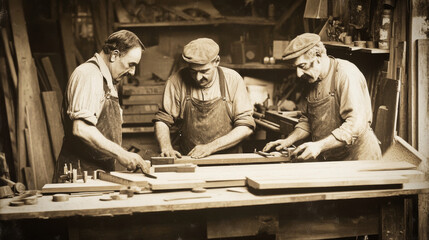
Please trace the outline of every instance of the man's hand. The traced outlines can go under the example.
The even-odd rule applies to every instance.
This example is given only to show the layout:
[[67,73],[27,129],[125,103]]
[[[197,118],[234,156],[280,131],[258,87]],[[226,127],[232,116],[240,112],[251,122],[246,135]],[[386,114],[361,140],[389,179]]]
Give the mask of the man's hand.
[[283,149],[285,149],[291,145],[293,144],[291,143],[285,139],[278,139],[280,140],[272,141],[266,144],[262,151],[265,152],[269,151],[270,150],[274,147],[275,147],[275,150],[279,151]]
[[125,154],[122,154],[118,159],[118,160],[120,163],[122,165],[127,168],[128,171],[132,171],[136,169],[137,164],[140,164],[145,171],[145,169],[149,170],[150,166],[150,162],[146,161],[144,161],[142,157],[139,154],[131,152],[125,152]]
[[167,148],[169,149],[163,149],[161,152],[160,156],[163,157],[169,157],[180,158],[182,157],[181,153],[177,151],[172,148]]
[[206,145],[198,145],[193,148],[188,154],[190,157],[198,159],[201,158],[208,156],[213,153],[214,150],[213,149],[209,144],[204,144]]
[[291,158],[296,157],[296,160],[300,161],[304,161],[316,159],[319,154],[321,153],[322,149],[322,144],[319,142],[308,142],[303,144],[302,144],[295,149],[291,154]]
[[142,168],[142,170],[146,173],[150,173],[150,169],[151,163],[150,161],[144,160],[142,165],[140,162],[139,164]]

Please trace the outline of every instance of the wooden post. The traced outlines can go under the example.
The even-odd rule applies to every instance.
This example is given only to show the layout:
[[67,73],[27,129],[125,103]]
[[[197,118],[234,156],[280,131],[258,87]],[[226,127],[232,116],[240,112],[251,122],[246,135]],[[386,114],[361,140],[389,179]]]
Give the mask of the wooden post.
[[429,103],[428,105],[429,98],[428,94],[429,90],[429,85],[428,81],[429,77],[429,39],[421,39],[417,41],[417,97],[418,101],[417,112],[417,150],[421,152],[424,156],[429,157],[429,136],[428,132],[429,128]]

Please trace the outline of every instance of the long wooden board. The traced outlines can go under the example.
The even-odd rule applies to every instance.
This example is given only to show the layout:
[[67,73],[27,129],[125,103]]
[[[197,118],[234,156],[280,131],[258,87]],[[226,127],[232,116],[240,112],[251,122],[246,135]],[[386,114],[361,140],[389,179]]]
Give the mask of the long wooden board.
[[60,109],[56,103],[57,102],[58,92],[51,91],[49,92],[42,92],[42,96],[44,105],[50,138],[52,146],[55,162],[58,157],[60,153],[63,141],[64,131],[61,119]]
[[288,177],[298,181],[309,176],[320,177],[330,177],[335,176],[345,181],[351,176],[360,176],[386,178],[393,176],[397,181],[422,181],[425,175],[420,171],[415,170],[415,166],[406,162],[382,161],[369,161],[359,161],[299,163],[280,163],[222,166],[209,166],[199,167],[192,173],[177,173],[173,172],[163,173],[152,173],[158,177],[157,179],[151,179],[137,173],[113,172],[111,173],[117,176],[134,181],[148,181],[152,190],[167,190],[190,189],[197,187],[203,187],[207,188],[245,186],[247,177],[251,177],[257,179],[265,179],[270,180],[283,179]]
[[[204,158],[198,159],[191,158],[190,156],[182,156],[182,158],[178,158],[174,160],[174,164],[191,163],[197,165],[213,165],[236,164],[262,163],[285,162],[291,161],[289,157],[275,157],[273,156],[265,157],[255,153],[243,153],[241,154],[215,154]],[[153,159],[152,162],[153,165],[165,164],[165,162],[161,160]]]
[[84,192],[107,191],[118,191],[122,189],[123,187],[122,185],[101,180],[94,180],[90,179],[85,183],[81,182],[73,183],[63,183],[49,184],[45,184],[42,189],[42,193],[44,194],[55,193],[63,193],[80,192]]
[[143,105],[137,105],[125,106],[123,110],[123,114],[126,115],[138,114],[142,114],[157,113],[159,109],[159,108],[158,104],[147,104]]
[[53,91],[55,91],[57,95],[56,102],[57,104],[58,102],[59,109],[61,109],[63,94],[59,84],[58,80],[56,76],[52,65],[49,57],[44,57],[40,59],[42,60],[41,61],[46,74],[50,85]]

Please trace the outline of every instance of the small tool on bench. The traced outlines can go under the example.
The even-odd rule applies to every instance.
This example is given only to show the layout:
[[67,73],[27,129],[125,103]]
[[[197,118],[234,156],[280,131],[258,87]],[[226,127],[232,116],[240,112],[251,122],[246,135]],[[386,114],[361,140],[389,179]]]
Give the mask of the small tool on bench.
[[[148,173],[144,172],[143,167],[139,164],[137,164],[135,169],[134,172],[141,171],[141,173],[147,177],[155,179],[157,179],[157,177]],[[140,149],[134,146],[130,146],[132,147],[128,148],[128,151],[136,153],[140,152]]]

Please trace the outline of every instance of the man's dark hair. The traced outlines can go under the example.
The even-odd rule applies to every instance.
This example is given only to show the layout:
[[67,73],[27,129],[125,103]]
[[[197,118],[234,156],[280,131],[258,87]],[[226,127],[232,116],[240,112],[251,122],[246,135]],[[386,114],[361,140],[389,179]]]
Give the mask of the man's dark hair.
[[120,55],[126,54],[129,50],[136,47],[141,47],[143,51],[146,48],[136,34],[127,30],[121,30],[111,34],[106,40],[104,45],[102,49],[105,54],[110,54],[112,51],[117,50],[119,51]]

